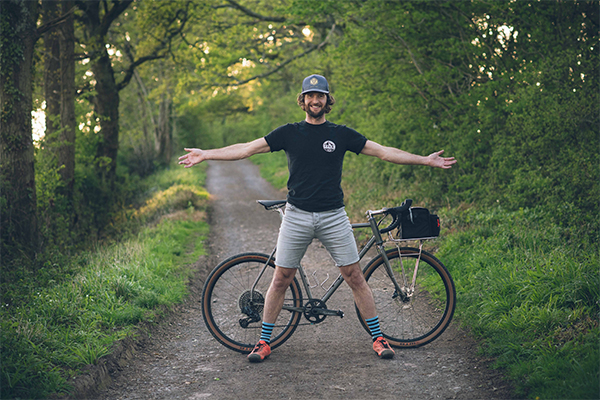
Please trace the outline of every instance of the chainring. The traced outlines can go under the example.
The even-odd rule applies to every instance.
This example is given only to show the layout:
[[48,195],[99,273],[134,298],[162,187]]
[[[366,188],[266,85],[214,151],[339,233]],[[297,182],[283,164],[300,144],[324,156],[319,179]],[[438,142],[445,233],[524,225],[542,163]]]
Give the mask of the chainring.
[[306,319],[312,323],[315,324],[322,322],[326,317],[326,315],[316,313],[320,310],[327,309],[325,302],[317,299],[312,299],[308,300],[304,307],[304,311],[303,314]]

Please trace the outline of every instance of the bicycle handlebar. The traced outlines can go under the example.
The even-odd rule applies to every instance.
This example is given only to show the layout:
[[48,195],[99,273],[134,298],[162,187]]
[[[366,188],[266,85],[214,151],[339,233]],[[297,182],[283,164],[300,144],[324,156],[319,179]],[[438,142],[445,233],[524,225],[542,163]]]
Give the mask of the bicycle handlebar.
[[393,219],[391,223],[386,227],[380,230],[380,233],[385,233],[389,232],[398,227],[400,223],[400,218],[402,214],[409,210],[409,209],[412,204],[412,199],[406,199],[400,206],[391,208],[384,208],[380,210],[374,211],[367,211],[370,216],[382,214],[391,215]]

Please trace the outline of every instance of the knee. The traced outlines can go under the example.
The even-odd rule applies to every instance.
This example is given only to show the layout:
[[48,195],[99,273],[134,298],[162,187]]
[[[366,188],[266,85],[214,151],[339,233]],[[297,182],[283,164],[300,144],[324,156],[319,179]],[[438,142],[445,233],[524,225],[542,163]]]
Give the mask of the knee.
[[276,267],[273,277],[271,285],[272,289],[276,291],[285,291],[290,284],[293,280],[295,275],[296,269]]
[[366,282],[363,274],[359,267],[355,266],[349,266],[347,267],[341,267],[341,271],[345,281],[352,289],[359,288],[366,284]]

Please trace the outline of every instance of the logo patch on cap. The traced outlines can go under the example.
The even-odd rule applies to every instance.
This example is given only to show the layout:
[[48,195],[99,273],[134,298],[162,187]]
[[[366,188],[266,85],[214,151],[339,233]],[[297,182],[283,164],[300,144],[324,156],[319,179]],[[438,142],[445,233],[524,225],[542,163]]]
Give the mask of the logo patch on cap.
[[309,92],[314,92],[329,93],[329,85],[325,77],[318,75],[314,74],[307,77],[303,80],[302,87],[302,94]]

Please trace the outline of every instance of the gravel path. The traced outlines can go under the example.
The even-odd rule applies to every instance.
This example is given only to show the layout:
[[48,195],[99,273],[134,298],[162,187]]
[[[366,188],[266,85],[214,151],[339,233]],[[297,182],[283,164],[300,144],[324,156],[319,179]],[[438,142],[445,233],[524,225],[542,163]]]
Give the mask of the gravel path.
[[[433,343],[418,349],[398,350],[393,360],[379,360],[372,351],[370,338],[361,326],[355,314],[350,290],[344,284],[328,303],[328,308],[343,309],[346,314],[346,318],[328,317],[323,323],[312,326],[300,326],[288,342],[274,351],[270,358],[261,364],[249,364],[244,355],[228,350],[219,344],[205,328],[199,302],[204,278],[220,259],[244,251],[269,252],[276,240],[279,218],[276,213],[264,211],[254,200],[261,199],[282,199],[286,195],[275,190],[259,176],[257,167],[248,161],[209,162],[207,188],[212,195],[209,217],[211,234],[208,245],[210,255],[199,260],[197,278],[191,283],[191,297],[159,326],[151,328],[151,338],[140,341],[134,357],[112,374],[112,380],[95,400],[164,399],[329,399],[513,399],[510,388],[497,371],[488,368],[489,363],[477,356],[476,343],[453,323],[444,334]],[[332,280],[338,273],[323,248],[315,241],[311,246],[303,263],[309,276],[314,272],[323,281],[329,273]]]

